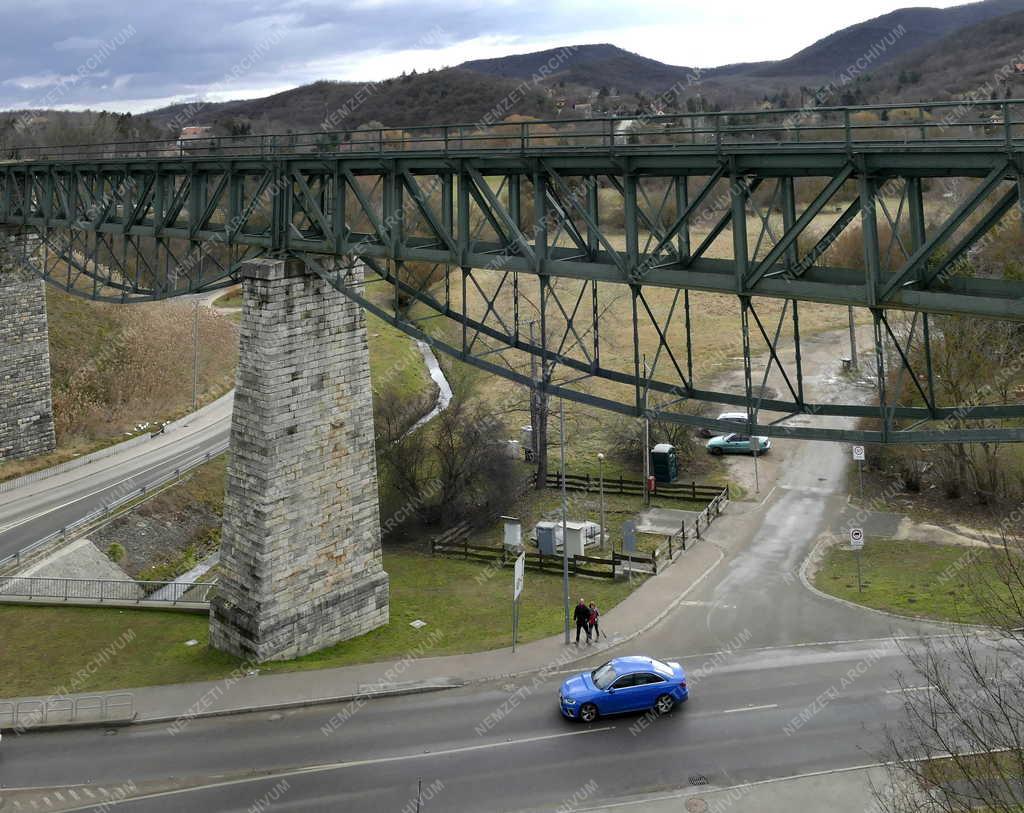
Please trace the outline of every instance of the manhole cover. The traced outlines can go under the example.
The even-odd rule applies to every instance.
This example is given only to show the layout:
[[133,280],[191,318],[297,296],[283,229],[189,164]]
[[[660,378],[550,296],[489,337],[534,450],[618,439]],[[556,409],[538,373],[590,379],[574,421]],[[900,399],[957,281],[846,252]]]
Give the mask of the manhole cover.
[[685,804],[685,808],[688,813],[705,813],[709,809],[706,801],[699,797],[694,797],[687,800]]
[[688,783],[692,786],[702,786],[708,784],[708,778],[703,775],[692,775],[688,777]]

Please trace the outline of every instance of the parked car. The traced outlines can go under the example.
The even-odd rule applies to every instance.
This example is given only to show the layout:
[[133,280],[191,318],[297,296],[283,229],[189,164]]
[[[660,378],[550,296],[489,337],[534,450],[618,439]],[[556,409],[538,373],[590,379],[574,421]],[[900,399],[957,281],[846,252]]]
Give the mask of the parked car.
[[653,710],[660,714],[668,714],[677,704],[688,700],[688,691],[684,669],[676,662],[665,663],[649,657],[639,656],[614,658],[592,671],[580,673],[564,682],[559,693],[559,707],[565,717],[591,723],[600,716],[640,711]]
[[732,454],[759,454],[763,454],[771,450],[771,440],[764,436],[748,436],[736,433],[718,436],[709,440],[706,445],[707,450],[713,455]]
[[[748,417],[746,413],[732,412],[725,412],[718,415],[716,420],[722,422],[728,422],[742,424],[746,425]],[[711,438],[716,436],[716,431],[706,427],[702,427],[699,431],[700,436],[704,438]]]

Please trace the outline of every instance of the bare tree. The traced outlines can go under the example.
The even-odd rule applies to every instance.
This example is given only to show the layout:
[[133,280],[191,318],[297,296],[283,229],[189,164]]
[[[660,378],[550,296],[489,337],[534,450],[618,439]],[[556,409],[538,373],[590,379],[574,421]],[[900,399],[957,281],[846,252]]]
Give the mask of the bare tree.
[[1024,808],[1024,587],[1024,536],[1004,534],[999,543],[987,548],[968,549],[949,577],[965,581],[970,594],[991,626],[990,632],[963,629],[950,638],[927,639],[921,644],[901,646],[914,672],[897,676],[902,689],[925,684],[932,689],[904,693],[904,721],[887,732],[885,759],[890,762],[888,786],[874,788],[878,809],[892,813],[957,813],[980,810],[996,813],[1017,813]]

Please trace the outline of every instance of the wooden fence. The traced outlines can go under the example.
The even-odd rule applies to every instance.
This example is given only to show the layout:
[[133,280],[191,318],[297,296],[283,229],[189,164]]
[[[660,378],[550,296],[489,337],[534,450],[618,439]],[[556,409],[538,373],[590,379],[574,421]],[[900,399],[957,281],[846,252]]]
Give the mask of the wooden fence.
[[[688,483],[656,483],[651,495],[674,499],[694,501],[711,501],[718,497],[723,490],[723,486],[693,482]],[[614,478],[605,477],[604,482],[604,491],[608,494],[620,494],[634,496],[643,496],[646,487],[642,480],[633,480],[620,477]],[[593,492],[600,492],[600,479],[589,475],[575,475],[566,473],[566,490]],[[561,488],[561,474],[548,472],[546,480],[547,488]]]
[[[657,551],[650,555],[638,553],[628,554],[613,552],[609,557],[575,556],[569,557],[569,574],[614,579],[620,574],[626,572],[625,563],[634,571],[656,575],[659,567],[659,555]],[[431,554],[459,557],[471,561],[484,562],[496,567],[512,566],[516,556],[502,548],[469,544],[470,528],[456,526],[431,540]],[[563,573],[563,556],[556,554],[547,556],[537,551],[525,550],[525,565],[528,569],[559,574]]]
[[[696,542],[719,515],[729,500],[728,487],[693,483],[687,484],[660,484],[658,494],[689,500],[709,500],[708,504],[689,525],[684,521],[679,531],[668,536],[651,554],[611,552],[610,557],[574,556],[569,558],[570,574],[614,579],[627,570],[622,566],[627,563],[633,571],[655,575]],[[483,562],[496,567],[511,566],[516,558],[503,548],[469,544],[474,528],[481,523],[464,521],[431,538],[430,551],[432,555],[458,556],[466,560]],[[563,557],[557,554],[546,556],[537,551],[526,550],[525,566],[536,571],[562,573]],[[604,485],[606,493],[642,494],[643,482],[617,478],[613,480],[606,479]],[[598,490],[598,481],[588,476],[566,475],[566,489],[578,491]],[[548,487],[561,487],[560,474],[547,474]],[[672,488],[672,493],[666,495],[665,488]]]

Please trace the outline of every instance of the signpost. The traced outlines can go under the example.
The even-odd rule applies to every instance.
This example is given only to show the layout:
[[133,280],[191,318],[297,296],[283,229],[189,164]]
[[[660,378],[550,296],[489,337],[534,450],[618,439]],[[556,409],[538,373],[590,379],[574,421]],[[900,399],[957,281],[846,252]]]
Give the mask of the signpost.
[[861,445],[854,445],[852,449],[853,460],[858,462],[861,501],[863,501],[864,497],[863,464],[865,457],[865,448]]
[[631,584],[633,557],[632,556],[636,549],[636,521],[630,520],[623,523],[623,553],[629,555],[627,574]]
[[525,564],[525,552],[521,552],[517,558],[514,565],[513,606],[513,618],[512,649],[514,653],[516,649],[519,615],[519,600],[524,586]]
[[850,528],[850,540],[851,548],[856,552],[858,584],[858,593],[862,592],[862,580],[861,557],[861,552],[864,546],[864,533],[862,528]]

